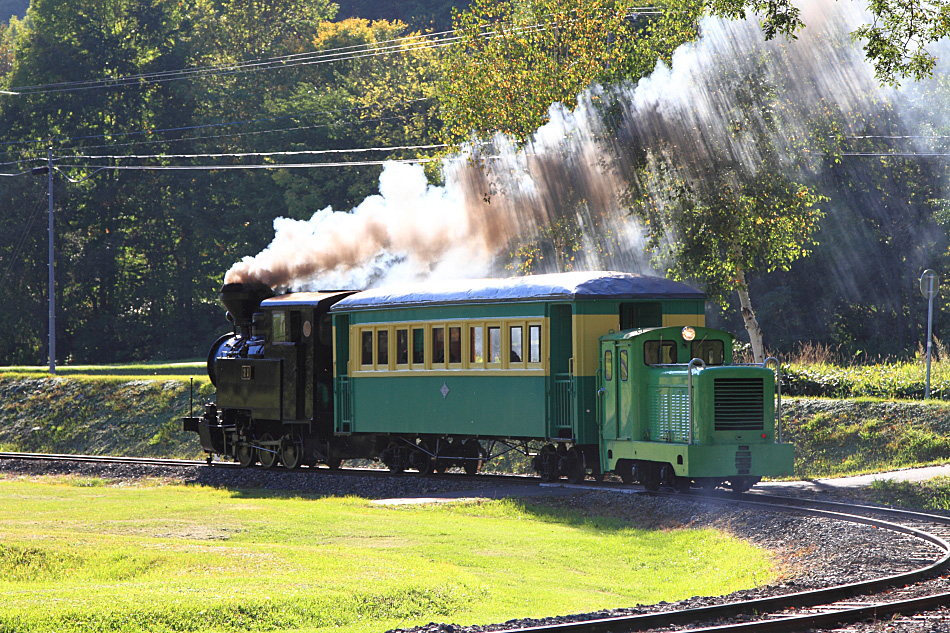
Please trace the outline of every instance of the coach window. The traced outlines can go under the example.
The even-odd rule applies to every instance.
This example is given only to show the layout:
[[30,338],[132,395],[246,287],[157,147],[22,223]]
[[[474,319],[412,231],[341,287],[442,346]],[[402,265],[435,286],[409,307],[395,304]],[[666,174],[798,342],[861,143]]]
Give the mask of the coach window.
[[605,377],[606,381],[612,381],[612,371],[613,367],[612,362],[612,351],[606,350],[604,357],[604,367]]
[[373,330],[363,330],[361,333],[361,366],[372,368],[373,362]]
[[445,360],[445,342],[444,327],[433,327],[431,331],[432,333],[432,365],[444,364]]
[[625,349],[619,351],[619,368],[620,380],[624,382],[628,381],[628,353]]
[[425,358],[425,332],[424,328],[414,328],[412,331],[412,344],[413,348],[412,357],[413,368],[421,369],[424,368]]
[[488,332],[488,362],[491,364],[501,364],[501,327],[497,326],[490,326],[487,328]]
[[676,363],[676,345],[674,341],[646,341],[644,344],[644,361],[646,365],[667,364],[672,364]]
[[529,363],[541,363],[541,325],[529,325],[529,337],[528,360]]
[[691,342],[691,358],[698,358],[704,361],[705,365],[722,365],[724,361],[724,343],[720,340],[704,340]]
[[449,338],[449,342],[448,346],[449,350],[449,364],[460,364],[462,361],[462,344],[461,327],[448,327]]
[[484,364],[484,351],[483,330],[482,326],[474,326],[470,328],[470,364],[480,366]]
[[286,316],[284,311],[276,311],[272,313],[272,336],[274,342],[285,342],[287,339]]
[[510,347],[509,352],[509,362],[514,363],[522,363],[524,358],[523,353],[523,326],[510,326],[509,331],[509,343]]
[[389,334],[388,330],[379,330],[377,333],[377,369],[388,369],[389,359]]
[[408,365],[408,329],[396,329],[396,366],[403,366]]

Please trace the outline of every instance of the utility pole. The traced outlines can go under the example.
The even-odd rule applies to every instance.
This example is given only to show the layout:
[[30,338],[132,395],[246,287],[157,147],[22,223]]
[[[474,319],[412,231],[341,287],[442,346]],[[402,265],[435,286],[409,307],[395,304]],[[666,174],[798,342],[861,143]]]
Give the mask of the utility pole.
[[54,273],[54,223],[53,174],[53,150],[51,145],[48,149],[48,160],[47,164],[48,178],[48,272],[49,294],[49,319],[48,323],[49,337],[49,370],[51,374],[55,373],[55,360],[56,356],[55,343],[56,338],[55,319],[55,296]]

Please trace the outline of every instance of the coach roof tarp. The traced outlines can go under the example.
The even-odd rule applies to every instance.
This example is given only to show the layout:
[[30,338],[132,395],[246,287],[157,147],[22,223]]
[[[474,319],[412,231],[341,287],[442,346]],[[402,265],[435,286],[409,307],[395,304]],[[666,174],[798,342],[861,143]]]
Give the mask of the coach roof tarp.
[[371,289],[356,293],[338,302],[331,309],[332,313],[366,309],[380,309],[434,304],[497,303],[517,301],[568,301],[602,299],[632,299],[637,300],[660,299],[705,300],[705,294],[682,283],[657,277],[618,272],[595,271],[591,272],[576,272],[497,279],[443,280],[419,283],[394,285]]

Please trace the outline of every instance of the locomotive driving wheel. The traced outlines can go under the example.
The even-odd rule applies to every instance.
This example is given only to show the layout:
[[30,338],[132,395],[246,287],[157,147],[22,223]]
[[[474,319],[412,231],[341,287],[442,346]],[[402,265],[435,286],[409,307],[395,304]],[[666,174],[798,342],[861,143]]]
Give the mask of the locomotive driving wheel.
[[241,442],[237,444],[235,451],[235,459],[242,468],[246,468],[254,464],[256,460],[255,449],[249,442]]
[[275,449],[276,447],[272,444],[264,445],[269,442],[273,444],[274,440],[270,434],[265,434],[259,439],[262,445],[258,447],[258,458],[262,466],[268,469],[274,467],[278,462],[278,453]]
[[281,460],[285,468],[292,470],[297,468],[302,464],[303,453],[302,440],[291,433],[281,439],[280,454]]

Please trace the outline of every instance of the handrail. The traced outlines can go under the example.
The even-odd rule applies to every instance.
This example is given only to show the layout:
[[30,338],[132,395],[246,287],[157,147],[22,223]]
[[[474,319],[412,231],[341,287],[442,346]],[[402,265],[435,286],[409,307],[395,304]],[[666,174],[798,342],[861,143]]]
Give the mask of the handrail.
[[688,444],[693,444],[693,438],[693,388],[692,378],[694,368],[705,369],[706,366],[704,361],[698,358],[694,358],[688,363],[687,367],[688,407]]
[[765,369],[770,361],[774,361],[775,367],[774,371],[776,374],[777,402],[775,414],[775,418],[776,438],[778,443],[782,443],[781,406],[782,401],[781,394],[781,365],[779,360],[774,357],[767,357],[761,365]]

